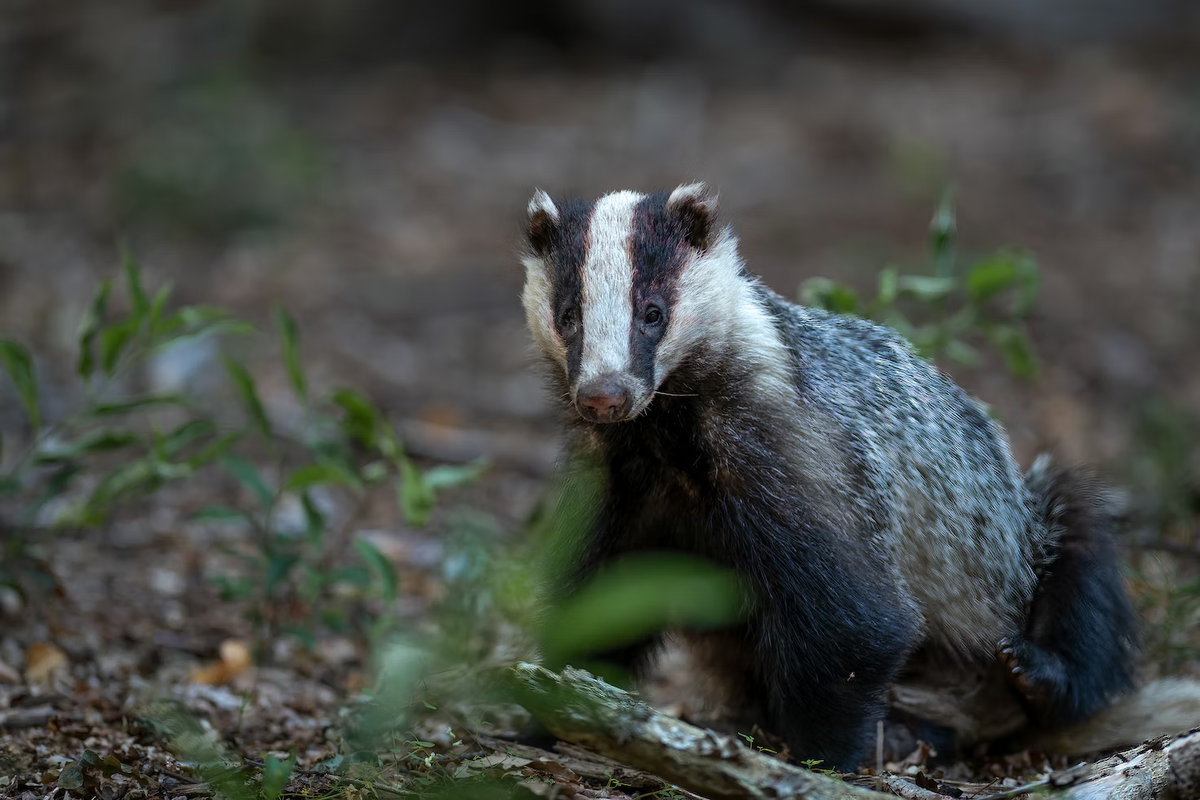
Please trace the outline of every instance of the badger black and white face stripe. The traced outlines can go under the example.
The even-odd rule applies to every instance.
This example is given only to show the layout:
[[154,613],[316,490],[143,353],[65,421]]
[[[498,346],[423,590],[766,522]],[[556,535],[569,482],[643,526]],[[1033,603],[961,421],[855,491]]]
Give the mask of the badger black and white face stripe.
[[572,401],[584,417],[597,422],[613,422],[635,416],[649,405],[658,387],[701,342],[737,338],[742,349],[764,349],[763,357],[781,365],[778,339],[762,306],[755,300],[731,234],[715,229],[716,199],[700,184],[689,184],[668,193],[643,194],[627,191],[608,194],[591,204],[570,201],[559,206],[541,191],[530,202],[529,244],[532,252],[526,257],[527,279],[523,298],[531,331],[542,350],[564,370]]

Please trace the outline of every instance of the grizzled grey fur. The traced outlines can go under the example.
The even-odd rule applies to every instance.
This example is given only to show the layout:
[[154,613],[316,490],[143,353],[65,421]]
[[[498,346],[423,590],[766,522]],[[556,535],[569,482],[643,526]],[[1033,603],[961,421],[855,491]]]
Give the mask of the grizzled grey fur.
[[[1044,463],[1026,479],[1011,455],[1005,433],[986,411],[887,327],[788,303],[744,269],[732,232],[716,224],[716,198],[698,183],[652,195],[618,191],[592,203],[555,201],[541,191],[531,200],[524,303],[530,328],[569,420],[571,460],[600,463],[603,488],[575,557],[551,595],[563,598],[616,558],[642,551],[681,552],[733,568],[750,592],[750,611],[743,623],[721,631],[684,631],[700,665],[755,720],[786,737],[795,755],[851,768],[873,742],[875,721],[886,712],[886,694],[907,667],[931,660],[998,665],[1032,722],[1048,726],[1088,716],[1130,686],[1136,626],[1116,565],[1113,536],[1117,518],[1092,482]],[[656,644],[652,639],[605,655],[634,670],[644,665]]]

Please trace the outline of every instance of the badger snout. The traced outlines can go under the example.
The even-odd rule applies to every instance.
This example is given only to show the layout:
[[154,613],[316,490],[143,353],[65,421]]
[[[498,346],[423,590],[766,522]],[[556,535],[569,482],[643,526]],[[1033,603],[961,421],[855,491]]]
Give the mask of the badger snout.
[[610,375],[591,380],[580,385],[576,393],[576,406],[581,416],[592,422],[601,423],[619,422],[627,418],[632,406],[632,394],[629,388],[619,377]]

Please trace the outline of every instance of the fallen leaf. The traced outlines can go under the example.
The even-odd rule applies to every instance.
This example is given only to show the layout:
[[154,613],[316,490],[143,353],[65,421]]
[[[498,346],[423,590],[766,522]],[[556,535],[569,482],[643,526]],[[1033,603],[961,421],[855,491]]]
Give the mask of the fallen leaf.
[[48,683],[68,666],[69,660],[65,653],[54,644],[47,642],[40,642],[32,645],[27,649],[26,658],[25,680],[30,684],[37,685]]
[[198,668],[192,671],[191,680],[196,683],[207,685],[222,685],[227,683],[250,668],[253,662],[252,654],[248,646],[240,640],[229,639],[221,643],[219,650],[220,660]]
[[552,775],[561,780],[573,782],[579,782],[579,776],[573,771],[556,760],[547,758],[534,759],[530,764],[530,767]]

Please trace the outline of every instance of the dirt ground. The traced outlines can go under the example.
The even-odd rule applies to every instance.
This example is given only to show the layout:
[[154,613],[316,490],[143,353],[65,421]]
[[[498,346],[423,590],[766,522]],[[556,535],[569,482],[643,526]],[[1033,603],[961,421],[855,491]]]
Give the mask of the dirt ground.
[[[1142,435],[1148,408],[1195,421],[1200,404],[1200,63],[1195,56],[1090,48],[1022,54],[966,45],[921,49],[828,44],[791,55],[769,74],[738,75],[676,62],[625,64],[554,63],[507,52],[444,66],[388,64],[333,73],[266,73],[157,83],[137,71],[146,44],[130,33],[128,62],[109,57],[90,80],[79,75],[89,65],[49,59],[9,84],[10,124],[0,138],[0,332],[36,351],[46,415],[54,419],[77,402],[71,378],[76,327],[98,278],[115,273],[118,238],[135,251],[153,285],[173,279],[183,301],[224,305],[268,327],[269,305],[280,302],[296,316],[313,385],[351,385],[380,402],[418,455],[459,463],[486,455],[494,465],[478,483],[446,498],[486,510],[502,540],[518,539],[539,499],[557,452],[555,418],[537,377],[518,299],[521,275],[515,256],[523,210],[534,187],[583,197],[618,188],[654,189],[700,178],[720,188],[723,215],[738,231],[749,266],[785,295],[818,274],[866,288],[884,264],[921,265],[931,210],[945,182],[954,184],[961,247],[975,253],[1010,245],[1031,251],[1041,267],[1042,292],[1030,323],[1042,370],[1036,381],[1017,381],[993,359],[974,370],[946,364],[958,381],[996,408],[1024,465],[1043,447],[1099,466],[1141,491],[1156,490],[1141,467],[1156,453]],[[183,521],[206,501],[208,486],[167,491],[102,530],[58,533],[43,550],[59,588],[31,599],[6,593],[0,621],[0,794],[29,798],[49,792],[63,766],[88,748],[134,769],[79,791],[139,787],[157,798],[198,794],[191,769],[131,722],[133,708],[155,694],[171,694],[249,759],[296,750],[310,795],[327,790],[332,779],[314,769],[339,751],[338,711],[366,679],[367,650],[347,637],[322,637],[313,651],[280,642],[271,669],[236,670],[228,683],[195,681],[194,668],[219,660],[220,643],[252,634],[237,604],[218,601],[212,575],[234,568],[217,545],[233,533]],[[446,515],[417,530],[380,511],[363,522],[401,574],[400,616],[417,626],[445,583]],[[144,387],[210,391],[218,351],[203,344],[131,379]],[[246,351],[271,413],[291,414],[284,370],[269,345],[252,343]],[[0,431],[20,443],[23,416],[10,385],[0,380]],[[1037,771],[1038,765],[987,765],[996,780]],[[583,781],[578,792],[598,797],[621,790]],[[1200,530],[1183,531],[1171,541],[1195,549]]]

